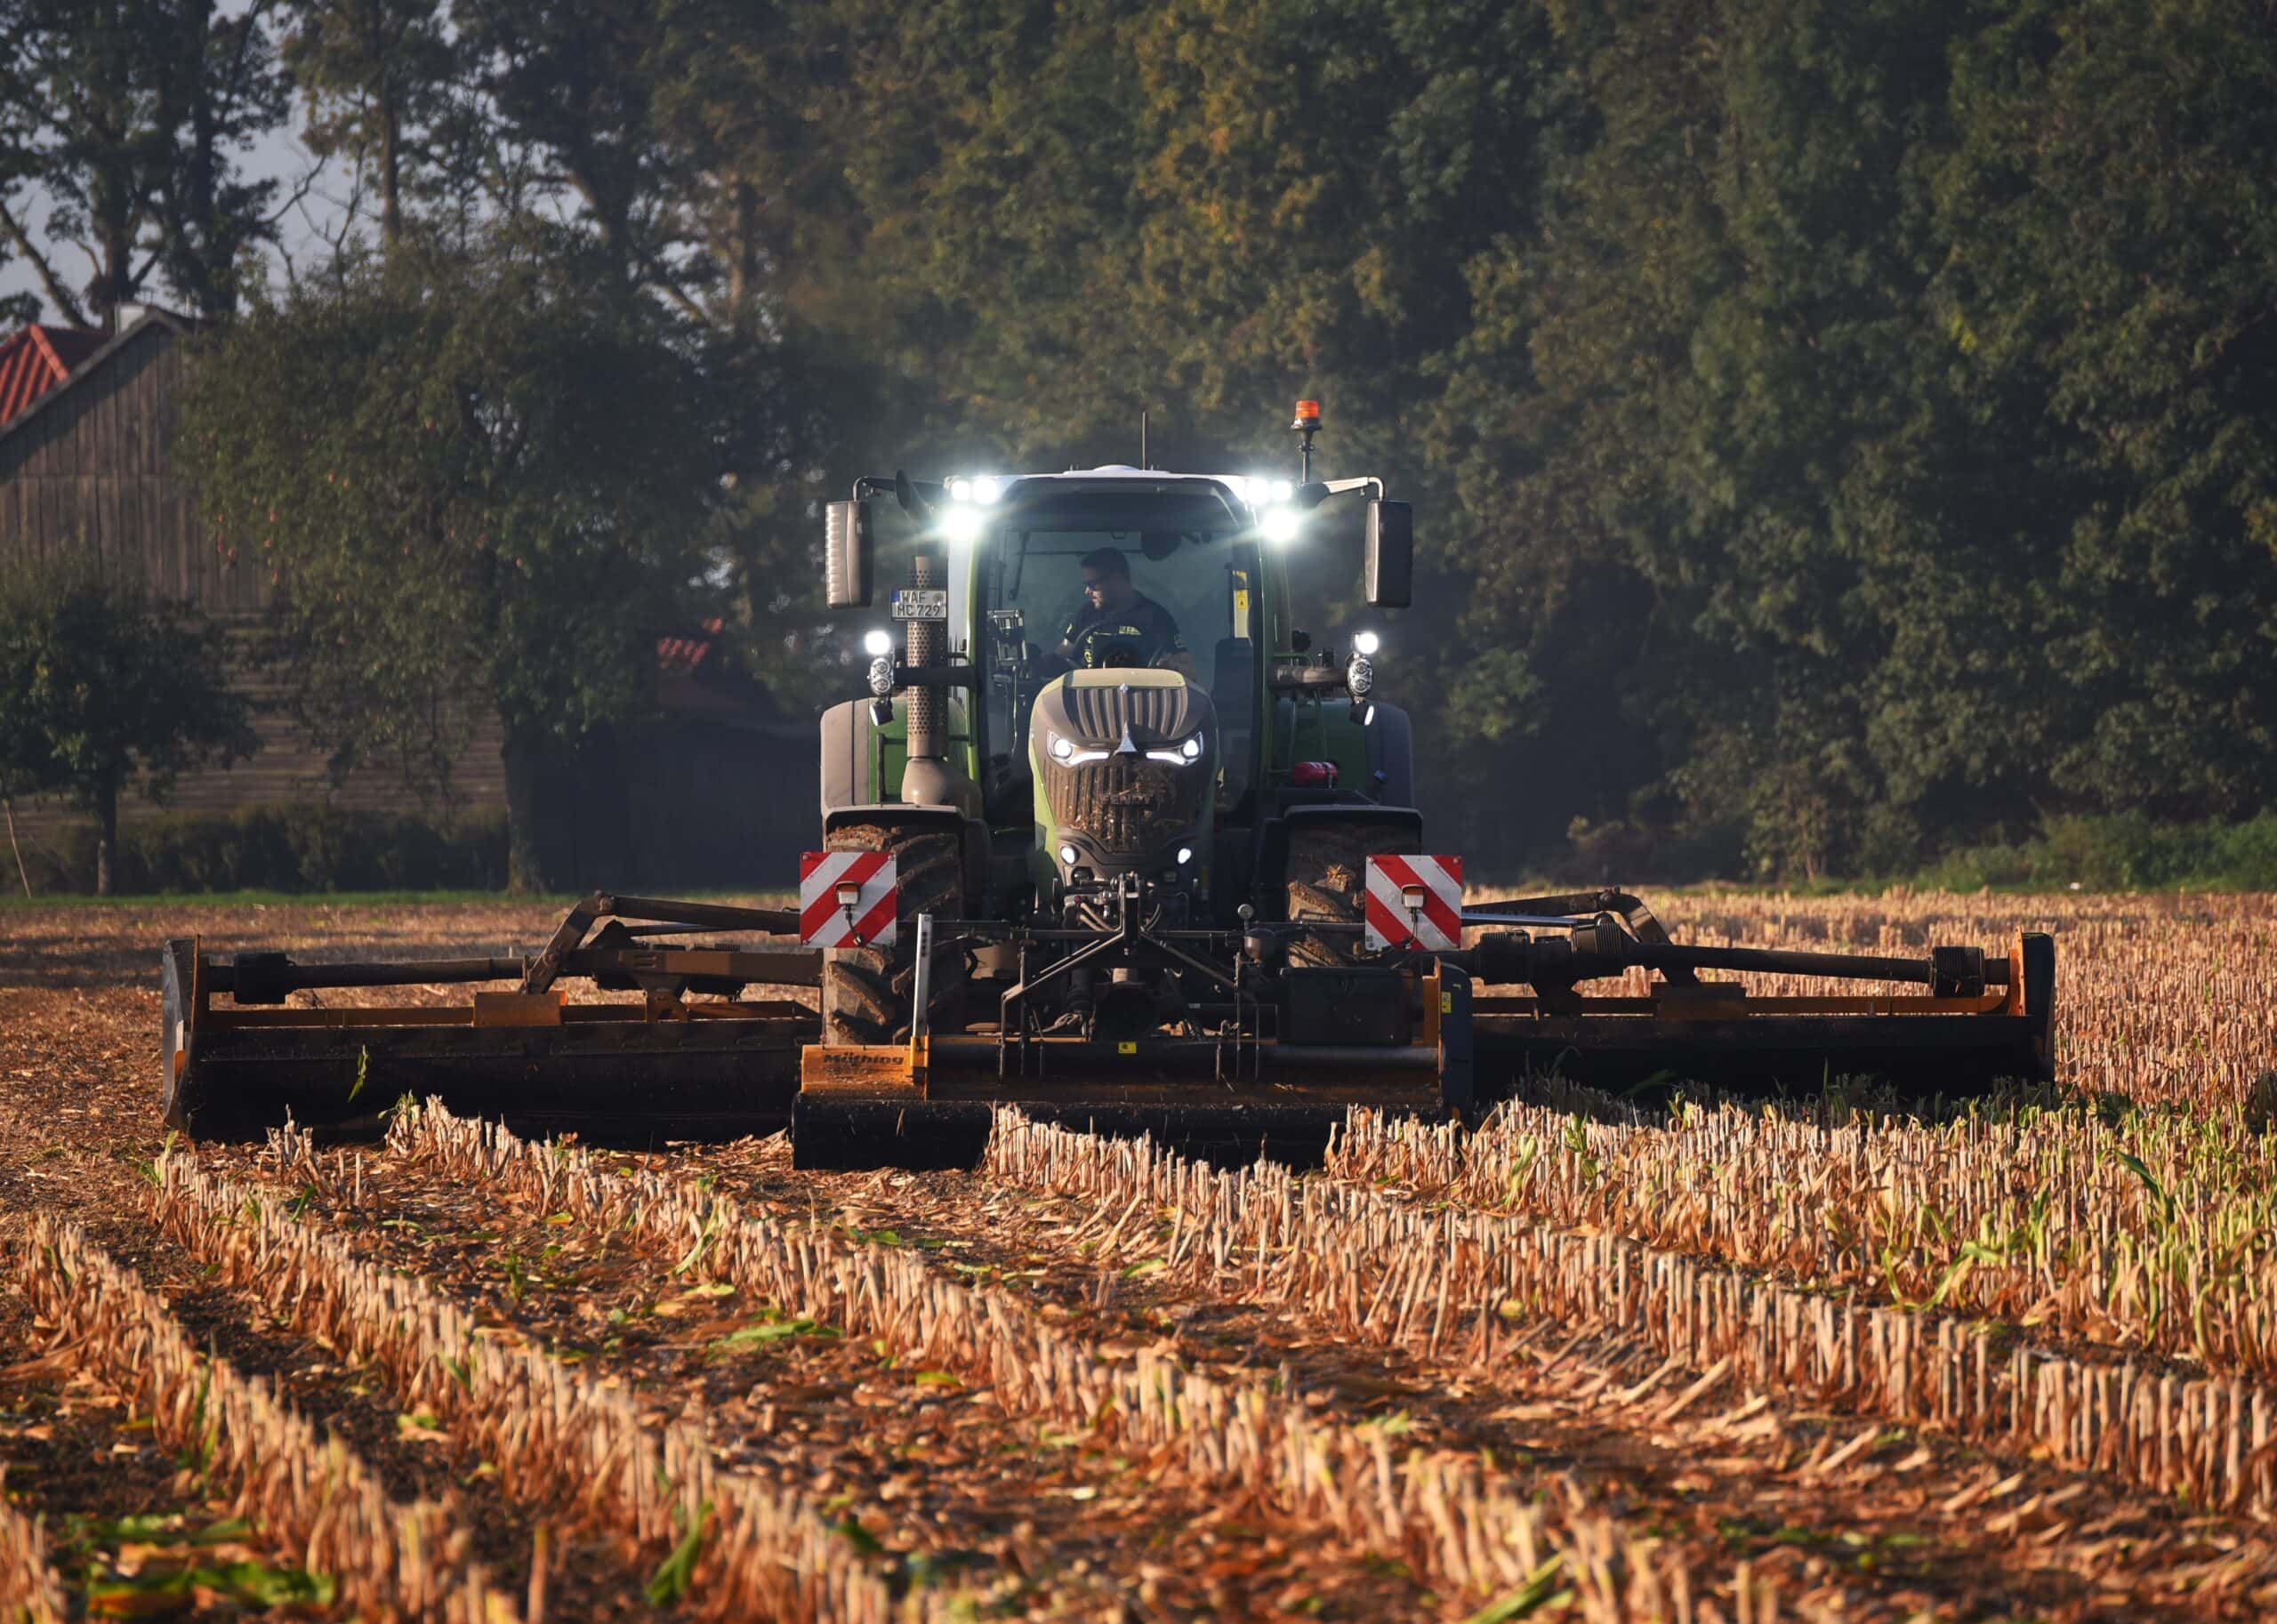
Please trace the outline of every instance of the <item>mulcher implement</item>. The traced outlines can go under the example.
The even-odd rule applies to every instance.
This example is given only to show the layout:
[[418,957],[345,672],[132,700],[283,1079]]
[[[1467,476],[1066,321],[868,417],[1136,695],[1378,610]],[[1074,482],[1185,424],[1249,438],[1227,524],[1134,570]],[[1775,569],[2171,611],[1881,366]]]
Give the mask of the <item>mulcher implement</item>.
[[[1805,1091],[1858,1075],[1943,1097],[2052,1074],[2054,953],[2048,937],[1875,956],[1675,944],[1643,902],[1614,889],[1481,902],[1464,896],[1460,858],[1429,853],[1414,803],[1409,717],[1382,694],[1376,632],[1357,630],[1340,655],[1291,623],[1288,552],[1356,520],[1369,607],[1405,607],[1412,572],[1412,515],[1373,479],[1314,480],[1317,405],[1299,403],[1300,478],[1290,481],[1114,467],[1043,476],[865,478],[827,514],[825,597],[833,611],[869,609],[881,549],[906,563],[889,607],[903,639],[870,631],[869,694],[824,713],[819,848],[803,863],[796,909],[746,908],[599,895],[576,906],[538,953],[410,962],[302,965],[279,953],[209,954],[194,940],[166,947],[162,1084],[168,1122],[199,1137],[253,1135],[290,1115],[309,1128],[365,1130],[404,1092],[439,1095],[454,1110],[631,1144],[790,1129],[801,1166],[963,1165],[977,1156],[996,1105],[1100,1132],[1147,1132],[1211,1156],[1313,1154],[1352,1105],[1468,1118],[1533,1073],[1623,1089],[1663,1082]],[[453,984],[477,988],[465,1001],[345,1007],[323,995],[343,989]],[[1765,995],[1744,974],[1837,983],[1830,991]],[[578,981],[616,997],[570,1000]]]

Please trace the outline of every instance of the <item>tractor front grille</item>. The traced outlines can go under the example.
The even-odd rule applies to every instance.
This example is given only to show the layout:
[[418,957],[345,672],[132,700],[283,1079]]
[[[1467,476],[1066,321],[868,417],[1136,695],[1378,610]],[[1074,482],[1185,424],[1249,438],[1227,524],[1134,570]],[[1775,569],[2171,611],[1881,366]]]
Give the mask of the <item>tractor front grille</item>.
[[1057,701],[1064,709],[1068,732],[1080,738],[1115,741],[1128,728],[1138,739],[1158,742],[1180,738],[1201,724],[1206,702],[1198,687],[1168,687],[1098,686],[1078,687],[1069,685],[1062,688]]
[[1211,776],[1200,764],[1176,766],[1147,760],[1138,754],[1118,753],[1105,760],[1069,767],[1047,759],[1043,766],[1046,797],[1058,827],[1077,832],[1090,841],[1103,858],[1129,862],[1147,858],[1199,827]]

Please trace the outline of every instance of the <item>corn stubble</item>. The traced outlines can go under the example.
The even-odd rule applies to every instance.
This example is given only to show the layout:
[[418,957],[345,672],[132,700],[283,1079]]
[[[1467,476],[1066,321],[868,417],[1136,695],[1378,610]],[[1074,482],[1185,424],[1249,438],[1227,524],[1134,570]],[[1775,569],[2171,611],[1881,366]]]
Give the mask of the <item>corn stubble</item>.
[[[1355,1113],[1321,1178],[1267,1166],[1223,1174],[1160,1151],[1000,1118],[986,1176],[1170,1217],[1169,1278],[1287,1306],[1361,1342],[1468,1364],[1552,1322],[1634,1339],[1677,1366],[2058,1462],[2254,1517],[2277,1511],[2276,1420],[2277,1162],[2277,914],[2267,897],[1895,896],[1680,898],[1670,922],[1691,941],[1914,953],[1928,941],[2000,942],[2020,925],[2059,938],[2059,1070],[2074,1104],[2029,1092],[1959,1116],[1875,1113],[1845,1084],[1807,1107],[1632,1111],[1551,1083],[1472,1136]],[[1114,1355],[1000,1289],[948,1279],[920,1255],[778,1219],[672,1167],[615,1170],[578,1150],[532,1144],[430,1105],[398,1115],[390,1147],[632,1239],[650,1256],[986,1386],[1001,1411],[1081,1429],[1222,1501],[1235,1499],[1406,1564],[1442,1592],[1524,1598],[1563,1588],[1589,1619],[1767,1617],[1781,1598],[1745,1565],[1716,1575],[1564,1495],[1467,1456],[1396,1448],[1388,1429],[1324,1419],[1280,1380],[1203,1378],[1155,1352]],[[688,1601],[702,1616],[873,1620],[940,1614],[951,1604],[921,1589],[897,1601],[880,1569],[806,1502],[714,1466],[699,1423],[642,1426],[630,1396],[496,1333],[432,1285],[361,1262],[346,1238],[177,1154],[161,1160],[161,1225],[229,1281],[285,1306],[300,1329],[382,1372],[405,1409],[438,1414],[460,1450],[495,1464],[503,1489],[575,1530],[629,1539],[644,1567],[702,1529]],[[243,1482],[247,1507],[352,1588],[381,1571],[419,1575],[362,1609],[370,1617],[504,1618],[435,1507],[390,1507],[355,1459],[222,1363],[200,1362],[165,1312],[69,1228],[44,1221],[22,1266],[52,1321],[105,1328],[82,1357],[133,1372],[168,1429],[212,1427],[216,1481]],[[35,1522],[0,1502],[0,1603],[35,1619],[61,1605]],[[362,1200],[347,1164],[287,1134],[278,1150],[296,1178],[337,1180],[350,1208]],[[1823,991],[1798,978],[1745,976],[1758,993]],[[318,1546],[353,1522],[364,1557]]]
[[1013,1120],[1001,1123],[989,1155],[992,1170],[1034,1187],[1122,1202],[1143,1197],[1179,1214],[1168,1263],[1174,1273],[1238,1275],[1241,1291],[1316,1315],[1358,1339],[1491,1360],[1498,1339],[1548,1316],[1575,1330],[1635,1335],[1684,1368],[1729,1372],[1746,1383],[2009,1448],[2042,1450],[2061,1464],[2098,1470],[2215,1508],[2265,1513],[2277,1500],[2271,1395],[2236,1380],[2190,1380],[2128,1365],[2080,1360],[1998,1337],[1991,1328],[1950,1316],[1855,1305],[1605,1234],[1579,1233],[1336,1178],[1299,1178],[1275,1164],[1223,1173],[1139,1141],[1107,1141]]
[[[246,1378],[225,1360],[201,1357],[172,1310],[72,1224],[40,1213],[28,1219],[12,1250],[34,1312],[58,1327],[59,1342],[76,1367],[125,1395],[152,1419],[154,1437],[193,1459],[212,1482],[235,1486],[234,1513],[293,1549],[303,1569],[333,1575],[344,1607],[372,1620],[424,1620],[447,1624],[511,1624],[520,1615],[470,1556],[463,1514],[455,1504],[427,1500],[395,1505],[363,1459],[334,1435],[321,1435],[261,1378]],[[36,1618],[61,1595],[49,1574],[46,1594],[22,1586],[38,1541],[24,1542],[21,1515],[8,1511],[12,1524],[0,1529],[0,1603],[13,1597]]]
[[1564,1503],[1531,1498],[1534,1487],[1461,1454],[1396,1451],[1385,1428],[1321,1420],[1279,1380],[1213,1381],[1151,1351],[1113,1361],[1089,1340],[1045,1323],[1027,1303],[1000,1290],[949,1280],[911,1250],[855,1242],[814,1225],[782,1223],[687,1173],[609,1170],[583,1149],[525,1141],[496,1124],[460,1118],[431,1101],[398,1112],[389,1136],[391,1153],[426,1159],[454,1176],[501,1186],[598,1230],[623,1233],[661,1261],[672,1258],[791,1314],[832,1325],[988,1386],[1000,1409],[1088,1431],[1104,1444],[1148,1451],[1156,1467],[1251,1493],[1283,1515],[1317,1524],[1430,1578],[1484,1593],[1508,1593],[1555,1571],[1589,1620],[1718,1618],[1710,1596],[1771,1595],[1764,1580],[1703,1579],[1660,1541],[1638,1539],[1569,1495]]
[[628,1390],[596,1384],[530,1345],[508,1346],[481,1331],[472,1314],[424,1282],[358,1259],[348,1241],[287,1214],[282,1202],[171,1154],[160,1160],[157,1203],[160,1226],[235,1287],[258,1290],[292,1314],[298,1330],[382,1372],[405,1411],[437,1415],[461,1451],[495,1465],[503,1491],[598,1538],[629,1535],[651,1564],[701,1530],[687,1598],[699,1617],[886,1623],[889,1619],[933,1617],[937,1599],[923,1592],[897,1605],[882,1580],[806,1499],[716,1467],[702,1427],[686,1421],[645,1426]]
[[51,1564],[43,1517],[26,1515],[5,1498],[4,1468],[0,1468],[0,1616],[16,1624],[65,1624],[68,1605],[62,1586]]

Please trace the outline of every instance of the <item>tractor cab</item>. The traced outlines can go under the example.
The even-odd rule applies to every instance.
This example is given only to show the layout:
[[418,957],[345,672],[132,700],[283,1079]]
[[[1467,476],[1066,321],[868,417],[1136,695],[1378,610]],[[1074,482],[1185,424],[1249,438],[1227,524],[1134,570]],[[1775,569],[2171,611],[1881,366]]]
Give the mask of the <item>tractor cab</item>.
[[[955,808],[977,856],[961,911],[1026,918],[1132,872],[1181,920],[1233,927],[1243,904],[1279,913],[1276,863],[1286,812],[1326,803],[1399,809],[1404,830],[1412,775],[1404,713],[1375,695],[1372,659],[1317,656],[1289,622],[1289,555],[1320,527],[1315,510],[1343,494],[1367,494],[1367,575],[1372,604],[1404,605],[1409,541],[1405,505],[1383,501],[1376,480],[1315,484],[1230,474],[1189,474],[1116,466],[1050,475],[953,475],[934,484],[873,481],[874,495],[834,506],[833,581],[859,585],[839,600],[851,605],[870,598],[867,530],[887,490],[921,534],[909,585],[891,595],[907,644],[900,663],[880,657],[871,705],[842,705],[825,718],[825,821],[867,822],[885,807]],[[919,614],[941,616],[929,634]]]

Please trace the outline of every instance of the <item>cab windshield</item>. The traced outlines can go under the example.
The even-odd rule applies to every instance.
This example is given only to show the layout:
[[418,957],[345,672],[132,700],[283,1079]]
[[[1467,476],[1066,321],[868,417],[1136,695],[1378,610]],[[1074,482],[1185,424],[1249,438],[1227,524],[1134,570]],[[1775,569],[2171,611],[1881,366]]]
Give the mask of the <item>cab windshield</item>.
[[1026,765],[1030,708],[1041,688],[1072,670],[1145,666],[1177,670],[1209,693],[1218,720],[1226,791],[1235,799],[1246,784],[1255,701],[1256,548],[1248,533],[1229,512],[1211,514],[1199,503],[1179,502],[1175,511],[1155,515],[1126,497],[1116,502],[1121,513],[1013,512],[985,544],[978,566],[993,768],[1017,776]]

